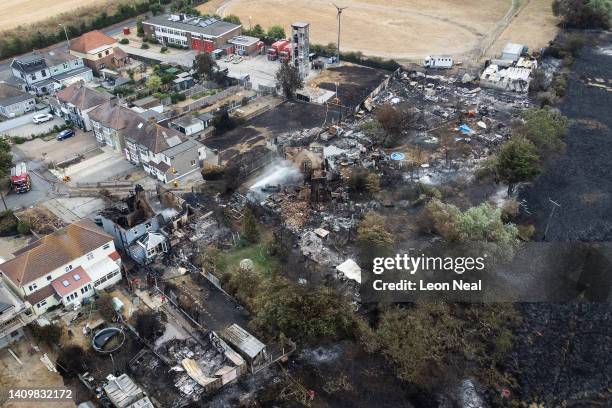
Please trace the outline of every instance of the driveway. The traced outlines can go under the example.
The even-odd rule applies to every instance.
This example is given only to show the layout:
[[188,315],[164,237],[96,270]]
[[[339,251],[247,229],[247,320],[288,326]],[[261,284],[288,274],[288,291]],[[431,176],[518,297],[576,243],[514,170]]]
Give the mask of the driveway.
[[225,62],[223,57],[219,60],[216,61],[220,68],[227,68],[229,72],[234,75],[238,75],[249,74],[253,89],[257,90],[260,84],[266,87],[276,87],[276,80],[275,75],[281,65],[279,61],[269,61],[265,55],[258,55],[260,56],[247,57],[241,62],[237,64],[230,62]]
[[14,150],[21,156],[32,160],[36,160],[48,163],[59,163],[74,158],[79,155],[97,148],[98,144],[92,132],[85,133],[75,128],[75,136],[61,141],[54,139],[49,141],[45,141],[41,139],[34,139],[23,144],[14,146]]
[[54,126],[61,126],[65,124],[64,118],[56,118],[50,121],[41,124],[37,124],[30,122],[26,124],[3,132],[6,135],[10,136],[27,137],[40,135],[49,133],[53,131]]

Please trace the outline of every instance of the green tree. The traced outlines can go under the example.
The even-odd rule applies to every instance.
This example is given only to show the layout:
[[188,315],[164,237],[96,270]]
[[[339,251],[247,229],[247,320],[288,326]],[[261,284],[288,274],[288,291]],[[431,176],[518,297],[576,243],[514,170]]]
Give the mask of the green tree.
[[599,28],[606,29],[610,28],[612,19],[612,0],[554,0],[552,4],[553,13],[563,19],[565,25],[574,28]]
[[284,279],[280,278],[263,282],[262,289],[254,298],[254,314],[253,325],[269,336],[278,337],[281,333],[297,342],[309,344],[318,343],[328,340],[338,340],[352,335],[354,328],[354,319],[348,303],[336,293],[326,288],[311,288],[304,285],[295,284]]
[[282,89],[284,94],[287,98],[292,99],[295,95],[296,90],[301,88],[304,86],[304,82],[300,75],[297,67],[291,65],[287,62],[283,62],[280,67],[276,74],[276,79],[277,85]]
[[156,75],[152,75],[147,79],[146,83],[146,87],[152,92],[156,92],[160,89],[162,85],[162,81],[160,77]]
[[385,227],[385,218],[375,213],[367,213],[359,224],[357,232],[357,243],[359,250],[360,260],[363,267],[370,270],[374,258],[388,256],[393,252],[394,244],[394,239],[391,233],[389,233]]
[[139,37],[144,37],[143,18],[144,17],[139,17],[136,19],[137,35]]
[[0,139],[0,179],[5,177],[9,175],[13,166],[13,158],[11,154],[11,146],[9,142],[4,139]]
[[242,24],[240,19],[238,16],[231,14],[223,18],[223,21],[238,25],[240,25]]
[[499,179],[508,184],[508,195],[512,194],[517,183],[529,181],[540,173],[540,159],[535,145],[529,140],[523,137],[514,137],[504,144],[501,148],[497,156],[497,161],[495,167],[495,171]]
[[513,223],[504,223],[502,217],[502,210],[492,206],[488,203],[483,203],[478,206],[462,211],[452,204],[443,203],[438,199],[434,198],[426,205],[427,215],[433,226],[433,230],[449,242],[463,244],[464,250],[473,252],[479,256],[483,254],[490,254],[492,260],[504,260],[512,258],[518,242],[518,229]]
[[277,40],[286,38],[286,35],[284,29],[281,25],[273,25],[268,28],[266,36],[270,41],[277,41]]
[[561,114],[558,110],[548,107],[542,108],[532,108],[523,112],[522,116],[524,120],[524,124],[518,126],[515,130],[515,135],[524,136],[534,144],[542,157],[547,158],[564,150],[565,146],[563,139],[565,138],[569,124],[569,119]]
[[217,67],[217,63],[216,62],[209,53],[198,53],[194,59],[193,68],[201,78],[211,79],[212,78]]
[[266,36],[266,32],[263,29],[261,25],[257,24],[253,27],[253,28],[247,31],[249,35],[258,38],[262,39]]
[[242,224],[242,238],[243,238],[250,243],[257,243],[260,237],[256,219],[251,209],[247,208],[245,211]]

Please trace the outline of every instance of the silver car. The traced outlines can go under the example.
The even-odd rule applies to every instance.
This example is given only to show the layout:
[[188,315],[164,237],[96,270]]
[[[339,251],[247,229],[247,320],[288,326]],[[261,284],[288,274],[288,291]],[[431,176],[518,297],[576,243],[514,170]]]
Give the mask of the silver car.
[[38,124],[53,120],[54,118],[54,116],[48,113],[40,113],[42,114],[37,114],[33,116],[32,121],[33,119],[33,123]]

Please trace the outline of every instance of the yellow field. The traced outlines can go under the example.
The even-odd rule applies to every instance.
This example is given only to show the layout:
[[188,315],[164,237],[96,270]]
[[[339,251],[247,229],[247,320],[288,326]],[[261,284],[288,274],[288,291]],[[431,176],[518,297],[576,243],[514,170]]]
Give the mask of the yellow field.
[[70,12],[78,8],[108,3],[108,0],[0,0],[0,30],[8,30],[23,25],[27,25],[41,21],[60,14]]
[[[526,5],[525,11],[534,15],[523,19],[523,12],[513,19],[509,27],[503,32],[502,20],[507,13],[520,4],[519,0],[430,0],[426,2],[421,0],[337,0],[336,4],[349,7],[343,12],[341,46],[342,51],[360,51],[367,55],[404,60],[418,60],[429,54],[448,54],[460,59],[477,55],[502,32],[506,35],[517,34],[515,41],[529,44],[535,31],[538,44],[552,35],[555,31],[549,28],[555,24],[549,7],[552,0],[521,0],[535,3]],[[237,14],[245,26],[259,23],[265,28],[276,23],[288,27],[293,21],[305,21],[311,23],[311,42],[321,44],[336,42],[337,30],[336,10],[329,0],[213,0],[199,7],[202,12],[222,15]],[[496,44],[488,50],[498,52]],[[544,27],[542,34],[536,34]]]

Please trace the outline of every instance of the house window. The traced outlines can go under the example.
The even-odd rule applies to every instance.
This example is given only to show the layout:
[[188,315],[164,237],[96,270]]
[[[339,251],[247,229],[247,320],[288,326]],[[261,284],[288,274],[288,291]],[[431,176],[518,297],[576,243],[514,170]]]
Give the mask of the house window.
[[102,248],[105,250],[109,248],[110,248],[110,244],[105,244]]
[[39,308],[40,308],[46,305],[48,303],[46,302],[48,301],[44,300],[40,302],[36,305],[38,309]]
[[33,291],[37,289],[37,285],[38,284],[34,283],[30,285],[29,284],[28,289],[31,291]]
[[106,50],[106,53],[104,54],[109,55],[109,50]]
[[191,160],[191,164],[192,166],[196,166],[196,161],[195,160]]
[[93,252],[91,252],[87,254],[87,260],[91,260],[95,257],[94,256]]
[[145,227],[147,231],[150,231],[152,226],[151,223],[152,222],[147,222],[146,224],[145,222]]
[[36,80],[36,75],[34,74],[32,74],[31,77],[32,80]]
[[73,269],[72,265],[69,265],[65,267],[65,271],[68,272]]
[[98,57],[101,58],[102,58],[102,53],[98,53]]
[[47,281],[49,281],[53,278],[51,277],[53,276],[49,275],[46,277]]
[[42,70],[44,71],[41,71],[42,77],[46,77],[47,75],[46,71]]

